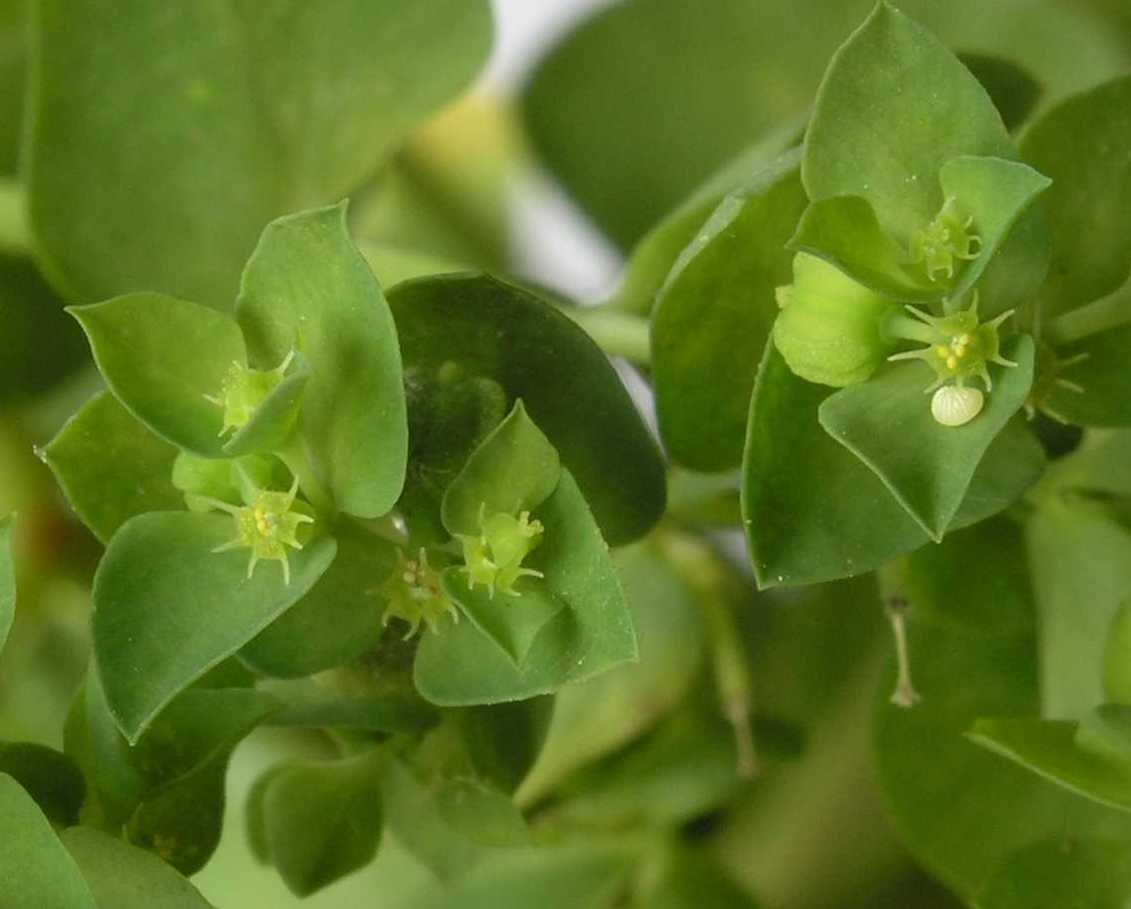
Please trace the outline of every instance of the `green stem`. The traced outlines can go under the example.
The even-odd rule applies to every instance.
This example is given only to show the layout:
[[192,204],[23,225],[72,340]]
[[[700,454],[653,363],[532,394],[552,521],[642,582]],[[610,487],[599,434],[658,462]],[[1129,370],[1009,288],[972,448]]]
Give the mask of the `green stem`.
[[731,604],[736,600],[735,584],[721,563],[720,558],[706,543],[687,535],[668,533],[660,536],[660,544],[670,561],[694,592],[703,612],[712,658],[712,663],[721,710],[734,730],[738,771],[743,778],[753,778],[759,770],[751,719],[754,700],[753,676]]
[[648,365],[650,361],[650,322],[646,317],[602,306],[587,307],[561,306],[559,310],[582,328],[607,355],[622,357],[638,365]]
[[939,340],[939,333],[930,326],[897,310],[885,319],[882,326],[882,333],[889,338],[916,341],[928,345],[936,344]]
[[1046,326],[1046,339],[1055,346],[1072,343],[1106,330],[1131,323],[1131,282],[1108,296],[1061,315],[1048,322]]
[[21,186],[13,180],[0,179],[0,251],[11,254],[25,256],[31,254],[31,235],[26,213],[26,198]]

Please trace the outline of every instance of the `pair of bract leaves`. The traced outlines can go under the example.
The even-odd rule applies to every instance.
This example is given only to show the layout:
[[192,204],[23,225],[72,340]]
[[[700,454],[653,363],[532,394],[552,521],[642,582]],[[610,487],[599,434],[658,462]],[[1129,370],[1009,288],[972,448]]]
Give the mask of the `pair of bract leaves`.
[[[937,300],[968,288],[980,275],[995,293],[985,313],[1012,305],[1041,266],[1041,246],[1021,230],[1018,254],[995,253],[1044,181],[1029,168],[999,156],[1013,153],[999,117],[975,78],[930,35],[898,13],[882,5],[832,62],[808,132],[803,155],[788,154],[722,203],[691,245],[680,255],[657,298],[653,334],[661,429],[675,457],[695,469],[731,468],[746,449],[746,514],[758,580],[764,585],[805,583],[869,570],[892,556],[941,535],[951,526],[985,451],[1023,401],[1031,381],[1032,353],[1020,342],[1020,369],[994,372],[996,388],[986,413],[969,426],[948,430],[933,424],[922,390],[932,377],[914,364],[882,371],[874,380],[828,396],[776,367],[777,352],[765,345],[774,316],[773,287],[789,282],[790,248],[818,252],[860,280],[904,300]],[[986,233],[980,255],[954,281],[932,286],[901,263],[896,241],[934,218],[947,195],[960,193]],[[997,486],[977,493],[982,509],[1003,507],[1035,478],[1040,456],[1017,429],[1010,454],[1028,449],[1027,466],[984,469]],[[736,316],[750,332],[739,345],[733,341]],[[709,437],[700,414],[716,417]],[[822,441],[823,428],[845,448]],[[764,360],[752,403],[757,360]],[[731,381],[717,382],[721,362]],[[901,82],[900,93],[889,92],[892,78]]]
[[[285,218],[269,227],[245,274],[236,323],[199,306],[154,295],[135,295],[77,310],[116,398],[156,433],[184,449],[215,458],[263,446],[297,467],[302,487],[320,507],[373,518],[394,505],[404,476],[407,442],[397,336],[379,288],[347,237],[341,206]],[[126,734],[136,736],[166,701],[207,668],[262,634],[245,653],[250,665],[271,674],[298,675],[347,661],[377,642],[380,600],[368,596],[395,562],[390,544],[338,521],[333,537],[320,533],[292,556],[289,585],[269,565],[244,578],[245,556],[211,553],[231,536],[231,519],[223,515],[160,512],[131,516],[179,503],[164,477],[175,452],[144,431],[108,396],[90,403],[44,452],[79,511],[101,536],[115,535],[95,581],[95,644],[109,701]],[[568,320],[526,292],[490,279],[471,277],[412,282],[395,302],[412,365],[427,370],[454,361],[529,402],[589,496],[611,540],[619,541],[643,532],[663,508],[662,466],[631,402],[602,353]],[[612,634],[610,648],[594,650],[582,670],[565,668],[602,635],[582,634],[563,616],[561,636],[538,658],[554,665],[536,682],[457,678],[447,683],[442,699],[468,702],[528,697],[531,685],[542,691],[632,655],[631,635]],[[257,410],[247,427],[226,443],[219,436],[221,409],[203,397],[221,383],[232,360],[241,361],[246,343],[254,367],[274,368],[294,349],[296,365]],[[604,553],[604,545],[573,479],[561,484],[559,519],[599,542],[588,551]],[[609,568],[585,596],[600,587],[606,591],[593,607],[610,627],[627,628],[613,572]],[[606,468],[616,456],[644,465],[630,483],[615,482]],[[90,456],[108,431],[124,464]],[[574,395],[563,395],[558,378],[582,364]],[[475,632],[461,647],[495,647]],[[490,673],[491,660],[459,660]],[[557,543],[545,549],[546,558],[561,558],[564,551]],[[477,323],[474,331],[459,328],[469,315]],[[573,546],[567,531],[559,532],[559,544]],[[514,350],[499,348],[500,329]],[[201,350],[188,357],[186,339]],[[439,675],[458,672],[446,664]]]

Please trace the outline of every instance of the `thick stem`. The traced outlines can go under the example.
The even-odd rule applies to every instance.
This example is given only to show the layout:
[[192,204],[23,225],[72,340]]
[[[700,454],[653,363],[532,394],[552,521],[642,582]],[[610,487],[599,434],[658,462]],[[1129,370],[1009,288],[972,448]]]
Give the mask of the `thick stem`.
[[939,333],[930,326],[905,314],[901,311],[895,311],[885,318],[881,330],[883,335],[891,339],[897,339],[915,341],[928,345],[939,343]]
[[732,604],[735,599],[734,582],[720,562],[720,558],[705,542],[690,536],[669,532],[659,536],[664,552],[696,596],[704,615],[717,691],[722,712],[734,729],[738,772],[744,778],[754,778],[759,769],[751,717],[754,700],[753,675],[735,618]]

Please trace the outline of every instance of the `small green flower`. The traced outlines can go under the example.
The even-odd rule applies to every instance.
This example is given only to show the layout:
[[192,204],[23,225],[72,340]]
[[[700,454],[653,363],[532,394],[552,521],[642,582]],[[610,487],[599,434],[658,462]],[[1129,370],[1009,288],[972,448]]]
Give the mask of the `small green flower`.
[[956,270],[956,260],[973,260],[980,254],[982,246],[981,237],[970,231],[973,221],[973,216],[963,216],[954,197],[949,197],[944,203],[937,216],[925,227],[914,232],[909,243],[910,261],[914,264],[922,264],[930,281],[937,282],[941,273],[948,281],[954,278]]
[[251,549],[247,578],[251,578],[258,560],[276,560],[282,563],[284,581],[288,586],[290,578],[287,547],[299,550],[303,548],[296,535],[299,524],[314,522],[314,517],[293,509],[298,488],[297,477],[288,492],[280,492],[253,488],[250,506],[237,506],[215,499],[203,499],[205,503],[234,516],[236,527],[236,537],[212,551],[221,552],[244,547]]
[[294,356],[294,351],[290,351],[278,367],[270,370],[255,370],[237,361],[233,361],[217,395],[204,395],[205,399],[223,408],[223,425],[218,435],[222,436],[229,432],[243,427],[250,421],[256,409],[281,382]]
[[987,392],[992,391],[992,383],[987,366],[988,362],[1012,368],[1018,364],[1000,355],[999,327],[1013,314],[1011,310],[986,323],[980,323],[977,314],[978,297],[975,291],[968,308],[945,316],[932,316],[913,306],[905,308],[917,321],[912,322],[905,317],[889,320],[888,329],[894,336],[926,343],[925,348],[893,354],[889,360],[919,359],[926,363],[936,374],[936,380],[925,390],[930,393],[951,380],[960,388],[969,380],[976,377],[984,383]]
[[387,625],[392,618],[399,618],[410,626],[403,640],[408,640],[417,632],[422,621],[435,633],[439,633],[439,621],[446,614],[451,615],[453,622],[458,622],[459,615],[452,601],[443,590],[438,572],[428,564],[427,551],[421,546],[417,559],[406,559],[402,550],[397,549],[398,565],[392,574],[378,590],[388,601],[382,620],[382,625]]
[[772,331],[775,344],[793,373],[808,381],[835,387],[842,387],[866,381],[895,348],[895,341],[882,331],[886,317],[898,311],[898,304],[858,283],[824,260],[806,253],[798,253],[793,260],[794,284],[777,288],[777,299],[781,309]]
[[457,535],[462,544],[465,564],[463,569],[467,575],[469,589],[480,583],[488,588],[491,598],[497,590],[509,595],[518,596],[513,586],[523,576],[543,577],[542,572],[522,567],[523,560],[541,541],[544,529],[539,520],[530,520],[529,512],[523,511],[517,517],[503,511],[487,517],[484,504],[480,506],[479,517],[480,532],[477,536]]

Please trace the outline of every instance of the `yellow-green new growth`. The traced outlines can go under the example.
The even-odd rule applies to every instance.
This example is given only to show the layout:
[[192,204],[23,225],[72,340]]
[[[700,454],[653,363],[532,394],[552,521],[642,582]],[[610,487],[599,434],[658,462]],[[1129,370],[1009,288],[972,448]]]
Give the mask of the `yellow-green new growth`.
[[205,399],[223,409],[223,425],[218,435],[222,436],[229,432],[243,427],[250,421],[256,409],[271,392],[281,383],[294,355],[292,350],[278,366],[270,370],[256,370],[237,361],[233,362],[223,381],[218,395],[204,395]]
[[542,572],[522,567],[523,560],[541,541],[544,528],[538,520],[530,520],[529,512],[523,511],[517,517],[503,511],[487,517],[483,503],[478,516],[480,531],[479,535],[457,535],[462,544],[465,564],[463,570],[467,574],[469,590],[477,584],[484,584],[492,598],[497,590],[509,595],[518,596],[514,586],[522,576],[543,577]]
[[392,618],[399,618],[410,626],[403,640],[408,640],[417,632],[422,621],[435,633],[439,633],[439,621],[444,614],[450,614],[454,622],[458,622],[458,613],[452,601],[443,590],[439,575],[428,563],[426,550],[421,546],[417,559],[407,559],[401,549],[397,549],[398,565],[392,574],[378,590],[388,601],[382,620],[382,625],[387,625]]
[[245,547],[251,550],[246,577],[251,578],[259,560],[276,560],[282,563],[284,583],[288,585],[290,577],[287,547],[299,550],[303,548],[296,535],[299,524],[314,522],[314,517],[292,510],[298,490],[297,477],[288,492],[282,492],[254,489],[251,506],[237,506],[215,499],[203,499],[206,503],[233,516],[236,527],[236,537],[212,550],[217,553]]
[[973,221],[973,216],[963,217],[953,196],[945,201],[938,214],[927,226],[914,232],[909,243],[910,261],[915,264],[922,264],[930,281],[937,282],[941,273],[948,281],[954,278],[956,270],[956,260],[971,260],[977,258],[982,248],[981,237],[970,231]]

